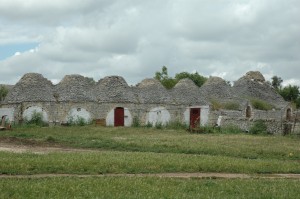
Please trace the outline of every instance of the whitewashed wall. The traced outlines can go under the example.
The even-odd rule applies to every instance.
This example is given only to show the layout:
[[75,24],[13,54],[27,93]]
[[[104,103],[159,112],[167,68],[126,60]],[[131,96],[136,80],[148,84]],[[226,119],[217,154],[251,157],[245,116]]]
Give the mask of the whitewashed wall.
[[[124,126],[129,127],[133,124],[132,123],[133,119],[131,114],[128,108],[124,108]],[[106,122],[106,126],[114,126],[114,109],[110,110],[108,114],[107,113]]]
[[7,115],[6,119],[10,122],[13,122],[14,120],[14,108],[0,108],[0,118],[1,120],[2,116]]
[[157,123],[158,124],[166,125],[170,120],[170,114],[168,110],[164,107],[154,107],[156,108],[152,108],[147,115],[146,119],[146,123],[149,123],[153,125],[154,127]]
[[48,122],[48,115],[46,111],[40,107],[36,106],[32,106],[28,108],[23,112],[23,119],[31,120],[33,113],[35,112],[39,113],[40,111],[42,114],[42,119],[44,122]]
[[89,123],[92,120],[91,115],[86,109],[82,108],[72,108],[69,112],[67,117],[66,120],[67,121],[69,121],[71,119],[74,121],[78,120],[78,118],[82,118],[87,122]]
[[200,125],[203,126],[208,124],[209,112],[209,106],[194,106],[192,107],[188,107],[184,113],[184,120],[187,125],[190,125],[190,109],[193,108],[199,108],[201,109],[200,116]]

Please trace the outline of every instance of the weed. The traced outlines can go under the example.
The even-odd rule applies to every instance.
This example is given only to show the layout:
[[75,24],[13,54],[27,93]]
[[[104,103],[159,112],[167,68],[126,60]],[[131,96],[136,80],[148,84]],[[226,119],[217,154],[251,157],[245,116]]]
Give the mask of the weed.
[[250,100],[252,105],[255,109],[262,110],[271,110],[275,107],[274,106],[262,100],[256,99],[252,99]]
[[145,126],[147,128],[152,128],[153,127],[152,123],[148,122]]
[[231,110],[238,110],[240,109],[240,105],[236,102],[231,101],[229,102],[222,103],[216,100],[211,100],[212,110],[218,110],[222,109]]
[[47,123],[43,121],[43,116],[42,112],[40,112],[34,111],[32,114],[31,119],[29,119],[25,118],[25,123],[28,127],[39,126],[46,126],[47,124]]
[[239,110],[240,109],[240,105],[236,102],[227,102],[223,104],[224,109],[231,110]]
[[267,126],[263,120],[259,120],[255,121],[249,131],[252,134],[268,134],[267,130]]
[[79,116],[78,115],[76,119],[73,118],[75,117],[70,116],[68,119],[68,124],[72,126],[84,126],[89,124],[91,123],[84,118]]
[[156,122],[155,124],[155,128],[158,129],[163,129],[164,127],[164,125],[160,122]]
[[228,134],[238,134],[243,132],[238,126],[234,125],[231,125],[227,126],[223,128],[221,128],[221,133]]
[[187,129],[188,127],[188,125],[179,121],[180,120],[175,120],[177,121],[172,121],[168,123],[167,124],[165,127],[167,129],[175,129],[173,130]]
[[140,127],[141,126],[140,121],[140,119],[139,118],[135,116],[133,119],[132,126],[133,127]]
[[49,135],[46,139],[46,141],[52,143],[56,142],[56,139],[54,137],[50,136]]

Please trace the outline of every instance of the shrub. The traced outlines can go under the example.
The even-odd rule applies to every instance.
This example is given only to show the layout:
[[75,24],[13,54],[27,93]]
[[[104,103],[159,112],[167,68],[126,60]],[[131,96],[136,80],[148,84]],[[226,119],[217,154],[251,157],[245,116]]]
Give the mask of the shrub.
[[212,110],[218,110],[222,109],[231,110],[238,110],[240,109],[240,105],[236,102],[228,102],[222,103],[216,100],[211,100]]
[[249,131],[252,134],[268,134],[267,127],[267,126],[263,120],[259,120],[255,121]]
[[132,127],[140,127],[141,126],[139,118],[135,116],[133,119]]
[[212,110],[218,110],[223,108],[222,104],[219,102],[215,100],[211,100],[210,102],[212,107]]
[[145,126],[147,128],[152,128],[153,127],[152,123],[148,122]]
[[239,110],[240,108],[239,104],[236,102],[227,102],[223,104],[224,109],[231,110]]
[[30,125],[45,126],[46,124],[47,123],[43,121],[43,116],[42,112],[40,112],[34,111],[32,114],[31,118],[29,121],[26,117],[25,120],[26,125]]
[[158,129],[163,129],[164,125],[160,122],[158,122],[155,124],[155,128]]
[[90,122],[83,118],[84,117],[77,116],[77,117],[75,120],[72,116],[68,118],[68,122],[67,123],[72,126],[84,126],[90,123]]
[[264,101],[257,99],[252,99],[250,100],[252,105],[255,109],[262,110],[270,110],[274,108],[274,106]]

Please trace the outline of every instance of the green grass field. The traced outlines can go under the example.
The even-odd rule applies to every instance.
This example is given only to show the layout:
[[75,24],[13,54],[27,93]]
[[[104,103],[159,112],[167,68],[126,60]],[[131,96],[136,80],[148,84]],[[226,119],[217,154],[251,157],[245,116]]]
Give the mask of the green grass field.
[[144,178],[138,177],[95,177],[87,178],[65,177],[60,177],[56,178],[28,179],[1,179],[0,184],[1,189],[0,198],[77,198],[131,198],[181,198],[214,198],[231,198],[292,198],[294,199],[299,198],[300,193],[299,186],[300,180],[294,180],[278,179],[274,180],[268,179],[248,179],[244,180],[238,179],[200,179],[169,179],[148,177]]
[[[293,173],[300,174],[300,138],[296,136],[270,136],[239,134],[191,134],[183,130],[174,130],[166,129],[160,130],[149,128],[109,128],[89,126],[83,127],[27,128],[16,128],[12,131],[0,131],[0,143],[9,143],[17,145],[44,147],[56,147],[82,149],[90,149],[86,151],[60,151],[45,153],[34,153],[28,152],[24,153],[0,152],[0,173],[7,175],[61,174],[121,174],[206,172],[260,174],[285,173]],[[300,181],[296,179],[264,179],[258,178],[252,179],[184,179],[149,177],[111,177],[53,177],[20,179],[16,178],[4,178],[0,179],[1,198],[297,198],[300,191],[297,187]]]

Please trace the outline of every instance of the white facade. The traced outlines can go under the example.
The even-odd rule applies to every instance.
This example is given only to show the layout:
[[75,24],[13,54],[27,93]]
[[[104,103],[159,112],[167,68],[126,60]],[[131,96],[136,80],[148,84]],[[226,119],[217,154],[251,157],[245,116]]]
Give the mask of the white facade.
[[31,120],[33,115],[35,112],[38,113],[42,113],[42,119],[44,122],[48,122],[48,115],[46,111],[40,107],[36,106],[30,106],[32,107],[28,107],[23,113],[23,119],[27,120]]
[[14,108],[0,108],[0,118],[3,118],[1,117],[5,115],[7,116],[6,118],[9,122],[13,122],[14,120]]
[[191,108],[200,108],[200,125],[203,126],[207,125],[208,124],[209,114],[209,106],[194,106],[190,107],[187,107],[185,112],[184,113],[184,120],[187,125],[190,125],[190,112]]
[[[132,123],[133,119],[131,114],[128,108],[124,108],[124,126],[129,127],[133,124]],[[116,125],[114,123],[114,117],[115,109],[113,109],[107,114],[106,121],[106,126],[112,126]]]
[[69,112],[67,117],[66,120],[69,121],[69,120],[76,121],[80,118],[83,118],[87,123],[91,122],[92,118],[91,115],[86,109],[82,108],[72,108]]
[[164,107],[158,107],[151,109],[147,115],[146,119],[146,123],[149,123],[156,127],[157,124],[166,125],[170,120],[170,114],[168,110]]

